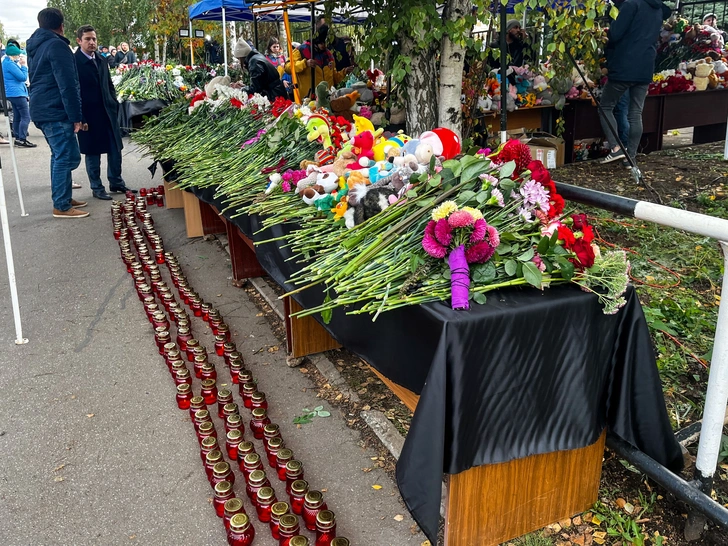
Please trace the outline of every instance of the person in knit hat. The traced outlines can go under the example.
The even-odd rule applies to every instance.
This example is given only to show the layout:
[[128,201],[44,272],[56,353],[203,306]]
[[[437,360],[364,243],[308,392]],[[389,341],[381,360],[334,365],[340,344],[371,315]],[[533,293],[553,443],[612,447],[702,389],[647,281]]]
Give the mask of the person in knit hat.
[[272,64],[260,53],[256,50],[242,37],[236,44],[234,50],[234,55],[239,61],[242,67],[247,68],[250,78],[250,85],[248,91],[251,93],[257,93],[267,97],[272,102],[278,97],[288,97],[285,88],[280,78],[280,74]]
[[6,96],[12,107],[14,114],[13,125],[12,129],[15,137],[15,146],[33,148],[37,146],[27,140],[28,128],[30,121],[30,117],[28,101],[28,91],[26,85],[26,81],[28,77],[28,68],[24,57],[20,55],[22,51],[15,43],[8,43],[6,50],[6,55],[2,62],[2,68],[4,79]]
[[[521,66],[525,63],[526,51],[527,46],[526,41],[528,34],[521,28],[521,24],[518,20],[512,19],[507,22],[506,28],[505,45],[508,57],[508,66]],[[500,41],[496,40],[490,44],[492,59],[491,64],[493,68],[500,68]]]

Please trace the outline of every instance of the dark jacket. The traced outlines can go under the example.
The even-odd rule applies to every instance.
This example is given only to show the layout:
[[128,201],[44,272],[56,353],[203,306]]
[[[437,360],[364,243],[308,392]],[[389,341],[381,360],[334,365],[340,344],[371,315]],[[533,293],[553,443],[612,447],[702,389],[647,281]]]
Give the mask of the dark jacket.
[[652,81],[656,56],[657,42],[664,17],[669,16],[670,10],[659,0],[626,0],[621,4],[618,18],[611,24],[608,35],[609,40],[606,50],[606,54],[609,80],[613,81],[644,84]]
[[76,67],[68,39],[49,30],[38,28],[26,43],[28,57],[30,84],[30,118],[37,123],[60,121],[76,123],[82,121],[81,99]]
[[120,64],[132,64],[138,61],[135,54],[130,48],[125,54],[122,50],[118,50],[114,58],[115,66],[117,66]]
[[79,132],[78,136],[80,151],[85,154],[98,155],[110,152],[111,141],[115,141],[119,150],[123,148],[118,122],[118,110],[119,106],[115,89],[112,83],[107,62],[98,56],[96,62],[86,57],[79,46],[74,55],[77,68],[81,92],[83,119],[84,123],[88,124],[88,130]]
[[262,54],[253,49],[247,56],[246,61],[250,77],[249,93],[258,93],[266,97],[272,102],[278,97],[287,97],[287,93],[277,70]]

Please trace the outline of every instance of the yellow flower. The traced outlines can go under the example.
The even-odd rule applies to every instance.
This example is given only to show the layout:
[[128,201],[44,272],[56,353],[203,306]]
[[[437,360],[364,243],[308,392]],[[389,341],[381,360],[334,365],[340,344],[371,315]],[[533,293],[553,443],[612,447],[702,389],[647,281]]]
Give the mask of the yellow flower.
[[458,209],[457,204],[453,201],[446,201],[432,211],[432,219],[436,221],[445,218],[450,214]]
[[173,69],[174,67],[172,65],[168,64],[169,65],[165,65],[167,66],[165,67],[167,71],[169,71]]
[[472,216],[474,220],[482,219],[483,218],[483,214],[479,210],[472,207],[464,207],[461,209],[467,212]]

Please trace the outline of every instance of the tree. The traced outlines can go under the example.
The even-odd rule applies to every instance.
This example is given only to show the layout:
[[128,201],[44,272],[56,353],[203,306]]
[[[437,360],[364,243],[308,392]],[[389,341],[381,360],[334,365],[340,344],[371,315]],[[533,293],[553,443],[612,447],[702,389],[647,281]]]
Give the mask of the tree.
[[5,34],[5,30],[2,21],[0,21],[0,43],[4,44],[6,39]]

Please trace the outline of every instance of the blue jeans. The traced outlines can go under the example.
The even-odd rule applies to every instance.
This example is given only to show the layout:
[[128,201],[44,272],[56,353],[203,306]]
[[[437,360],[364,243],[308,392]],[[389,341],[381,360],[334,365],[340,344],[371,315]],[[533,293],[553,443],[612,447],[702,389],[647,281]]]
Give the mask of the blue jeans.
[[642,113],[648,90],[649,84],[645,83],[616,82],[609,80],[603,89],[601,100],[601,109],[603,114],[600,118],[602,129],[611,147],[615,148],[617,144],[613,131],[618,130],[614,110],[624,94],[628,93],[629,99],[628,117],[629,129],[629,137],[627,145],[627,152],[634,160],[643,132]]
[[59,211],[66,211],[71,208],[72,188],[71,171],[79,166],[81,158],[77,139],[74,130],[74,124],[70,122],[36,122],[36,126],[42,131],[51,151],[51,158],[50,165],[52,198],[54,208]]
[[628,90],[620,99],[614,109],[614,115],[616,120],[619,138],[621,142],[625,147],[628,146],[629,138],[629,129],[630,127],[628,119],[628,114],[630,97],[630,93]]
[[26,97],[8,97],[14,113],[12,128],[16,139],[21,140],[26,140],[28,128],[30,122],[30,118],[28,100]]
[[[122,158],[121,151],[117,146],[116,142],[112,134],[109,133],[109,151],[107,154],[107,176],[109,183],[110,189],[125,187],[125,183],[122,177]],[[101,155],[85,154],[85,165],[91,188],[93,192],[103,191],[104,187],[101,178]]]

